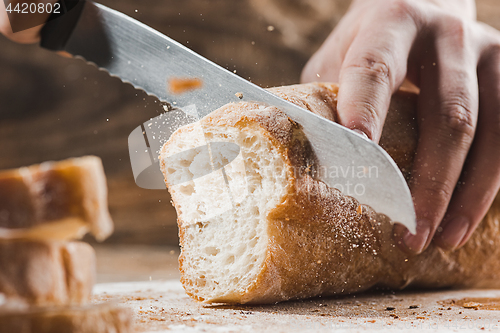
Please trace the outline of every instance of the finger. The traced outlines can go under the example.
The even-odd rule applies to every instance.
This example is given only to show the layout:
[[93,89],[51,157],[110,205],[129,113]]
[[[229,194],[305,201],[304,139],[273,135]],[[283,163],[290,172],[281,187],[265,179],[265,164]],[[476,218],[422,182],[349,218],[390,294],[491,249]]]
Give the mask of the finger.
[[500,42],[488,52],[478,66],[478,77],[480,89],[479,102],[480,112],[478,118],[478,124],[476,133],[459,186],[454,193],[445,217],[434,239],[437,244],[444,249],[453,250],[463,246],[486,214],[500,188],[500,88]]
[[319,49],[314,54],[308,61],[301,74],[301,83],[320,81],[327,82],[339,82],[339,74],[341,65],[348,48],[358,31],[359,25],[359,16],[363,14],[355,10],[355,13],[348,12],[341,20]]
[[339,81],[338,110],[339,122],[346,127],[360,131],[376,142],[380,139],[381,132],[392,94],[402,83],[406,75],[406,68],[409,53],[417,33],[417,26],[407,9],[402,7],[384,9],[384,13],[374,13],[375,22],[368,20],[361,27],[347,52],[340,71]]
[[324,42],[307,63],[302,72],[300,81],[304,83],[317,81],[330,82],[339,82],[339,77],[340,69],[346,53],[354,38],[357,34],[360,26],[361,19],[370,8],[369,4],[357,2],[356,4],[351,4],[351,8],[342,18],[333,31]]
[[341,30],[334,30],[325,41],[320,48],[309,60],[303,69],[301,75],[301,83],[318,82],[318,81],[329,82],[338,82],[338,76],[343,57],[339,46],[343,44]]
[[[364,17],[366,13],[372,11],[373,9],[370,3],[361,2],[356,3],[355,10],[350,9],[342,18],[333,31],[309,60],[303,69],[301,75],[301,83],[320,81],[339,82],[339,77],[340,69],[346,53],[354,38],[358,33],[360,25],[360,17]],[[411,74],[416,72],[413,67],[409,67],[406,79],[402,86],[407,82],[410,88],[414,91],[415,85],[418,81]]]
[[454,18],[447,21],[440,21],[441,27],[437,28],[437,38],[435,44],[435,55],[430,48],[428,55],[422,63],[422,69],[420,75],[420,91],[418,110],[419,138],[412,175],[411,187],[417,218],[417,235],[411,235],[408,230],[401,236],[404,246],[411,252],[420,253],[428,246],[439,224],[443,218],[460,175],[474,136],[478,109],[478,92],[476,66],[478,57],[472,50],[472,38],[463,23]]

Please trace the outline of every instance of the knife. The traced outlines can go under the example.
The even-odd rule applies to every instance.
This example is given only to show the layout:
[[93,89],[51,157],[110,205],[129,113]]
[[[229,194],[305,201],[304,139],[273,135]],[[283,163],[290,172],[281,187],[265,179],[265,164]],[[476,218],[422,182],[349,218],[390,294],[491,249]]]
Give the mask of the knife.
[[[178,127],[198,120],[230,102],[255,101],[279,108],[301,126],[311,145],[319,163],[319,170],[325,170],[315,175],[318,179],[386,215],[393,221],[403,224],[414,234],[416,233],[416,218],[411,194],[406,182],[398,167],[389,155],[375,143],[344,127],[309,112],[284,100],[217,65],[146,25],[119,12],[90,1],[74,1],[63,6],[69,10],[58,17],[51,17],[42,30],[41,46],[54,51],[64,51],[76,57],[80,57],[126,82],[166,103],[164,108],[168,111],[136,128],[129,137],[129,149],[135,180],[139,186],[152,189],[165,188],[158,161],[158,152],[162,145]],[[204,84],[198,89],[179,94],[169,93],[167,80],[180,77],[197,78]],[[364,177],[360,175],[360,170],[364,170]]]

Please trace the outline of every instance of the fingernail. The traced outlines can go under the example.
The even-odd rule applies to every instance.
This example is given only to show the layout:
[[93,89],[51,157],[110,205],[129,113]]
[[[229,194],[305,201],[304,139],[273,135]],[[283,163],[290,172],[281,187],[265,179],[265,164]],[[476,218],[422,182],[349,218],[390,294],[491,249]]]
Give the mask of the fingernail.
[[403,241],[408,249],[418,254],[422,252],[428,240],[430,232],[430,225],[429,221],[425,220],[418,220],[417,223],[417,235],[412,235],[408,230],[403,237]]
[[460,244],[464,238],[468,230],[470,224],[468,219],[463,216],[456,216],[447,222],[447,223],[443,230],[439,236],[443,245],[450,250],[456,249]]
[[369,140],[369,139],[368,135],[364,132],[358,129],[353,129],[353,131],[360,135]]

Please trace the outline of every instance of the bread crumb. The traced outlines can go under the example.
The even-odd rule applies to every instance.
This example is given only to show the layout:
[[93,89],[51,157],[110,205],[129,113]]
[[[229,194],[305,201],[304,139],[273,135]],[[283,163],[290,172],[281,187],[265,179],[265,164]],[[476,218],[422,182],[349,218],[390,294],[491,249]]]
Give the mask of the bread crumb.
[[240,92],[238,92],[234,95],[240,99],[243,99],[243,94]]
[[181,94],[191,90],[197,89],[201,88],[203,84],[201,80],[197,78],[171,78],[168,83],[169,89],[170,92],[174,94]]
[[288,118],[288,119],[292,125],[292,126],[297,127],[298,127],[298,124],[293,120],[289,117]]
[[466,302],[468,303],[464,303],[463,306],[465,308],[477,308],[482,304],[475,302]]
[[271,32],[275,30],[275,27],[271,25],[270,24],[267,28],[267,31]]

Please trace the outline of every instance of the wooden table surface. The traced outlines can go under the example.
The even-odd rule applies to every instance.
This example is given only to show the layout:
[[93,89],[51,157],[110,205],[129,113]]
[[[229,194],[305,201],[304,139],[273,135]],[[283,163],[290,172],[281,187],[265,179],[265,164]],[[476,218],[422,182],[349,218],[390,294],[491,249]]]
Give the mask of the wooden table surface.
[[[188,298],[178,280],[130,282],[98,284],[94,290],[93,303],[114,301],[133,309],[136,332],[279,332],[365,332],[377,332],[391,330],[402,332],[479,332],[500,330],[500,290],[476,290],[420,292],[375,292],[341,297],[319,298],[268,305],[254,306],[211,304],[200,303]],[[493,305],[497,310],[484,309],[489,305]]]
[[[139,245],[116,246],[102,245],[96,247],[97,255],[98,283],[94,289],[93,303],[115,301],[133,310],[135,326],[138,332],[272,332],[330,332],[334,330],[354,332],[378,332],[391,329],[400,332],[447,332],[500,331],[500,290],[451,290],[429,291],[377,291],[347,296],[312,299],[260,306],[209,305],[197,302],[187,296],[179,281],[177,258],[179,253],[177,248]],[[488,306],[496,310],[487,310]]]

